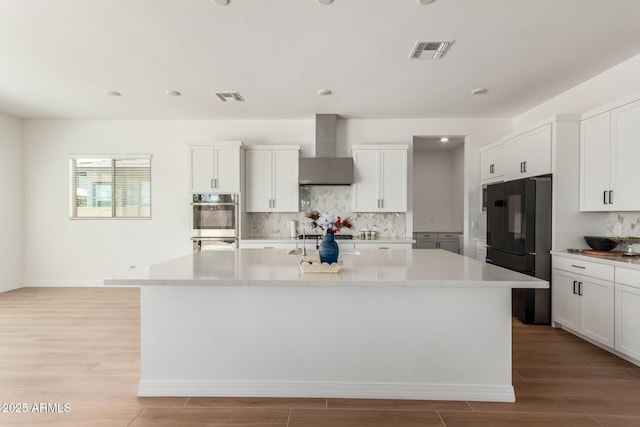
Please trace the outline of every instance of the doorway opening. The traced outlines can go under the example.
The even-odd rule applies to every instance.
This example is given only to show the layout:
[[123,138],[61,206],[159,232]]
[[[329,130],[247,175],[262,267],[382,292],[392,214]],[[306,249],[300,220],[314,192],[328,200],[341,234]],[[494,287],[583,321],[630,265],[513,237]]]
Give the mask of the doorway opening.
[[[452,234],[463,236],[465,220],[465,193],[464,188],[465,172],[465,136],[445,136],[437,136],[413,136],[413,165],[412,170],[413,178],[412,201],[413,199],[412,220],[414,240],[418,233],[428,233],[430,238],[436,238],[436,243],[429,243],[430,247],[437,244],[438,234],[448,236],[450,240]],[[464,238],[460,237],[458,246],[458,253],[463,253]]]

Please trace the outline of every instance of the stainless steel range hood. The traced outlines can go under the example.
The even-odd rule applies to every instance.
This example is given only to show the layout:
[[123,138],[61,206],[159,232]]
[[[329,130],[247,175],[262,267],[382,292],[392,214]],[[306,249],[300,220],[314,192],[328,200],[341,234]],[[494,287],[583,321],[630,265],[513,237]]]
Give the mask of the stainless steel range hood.
[[337,115],[333,114],[316,114],[316,138],[315,143],[316,153],[316,157],[312,158],[300,158],[299,165],[299,183],[302,185],[351,185],[353,182],[353,159],[349,157],[338,158],[336,147],[336,125]]

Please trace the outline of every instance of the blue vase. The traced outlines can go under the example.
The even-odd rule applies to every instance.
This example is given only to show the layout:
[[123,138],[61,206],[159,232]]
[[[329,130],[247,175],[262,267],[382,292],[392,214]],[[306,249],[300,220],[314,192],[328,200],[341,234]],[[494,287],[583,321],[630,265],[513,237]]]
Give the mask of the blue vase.
[[325,263],[331,264],[337,262],[339,253],[339,248],[333,233],[326,233],[319,244],[319,255],[321,263]]

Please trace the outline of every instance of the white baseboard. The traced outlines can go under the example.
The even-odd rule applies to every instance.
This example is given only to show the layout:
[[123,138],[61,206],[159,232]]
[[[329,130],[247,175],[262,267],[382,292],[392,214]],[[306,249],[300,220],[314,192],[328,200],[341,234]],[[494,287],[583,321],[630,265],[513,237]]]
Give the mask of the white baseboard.
[[103,281],[101,280],[93,280],[75,281],[71,280],[57,281],[48,281],[36,280],[34,281],[25,281],[23,285],[25,287],[100,287],[104,286]]
[[241,381],[169,381],[143,380],[139,382],[138,396],[145,397],[285,397],[328,398],[410,399],[415,400],[442,400],[504,402],[515,402],[515,394],[512,386],[492,386],[445,384],[381,383],[317,382],[263,382]]
[[24,284],[20,283],[11,283],[9,284],[3,284],[5,285],[0,284],[0,293],[6,292],[22,288]]

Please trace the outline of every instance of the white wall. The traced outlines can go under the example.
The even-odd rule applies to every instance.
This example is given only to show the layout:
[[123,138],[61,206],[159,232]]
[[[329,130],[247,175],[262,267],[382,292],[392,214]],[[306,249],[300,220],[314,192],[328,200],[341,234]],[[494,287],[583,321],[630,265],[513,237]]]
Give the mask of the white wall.
[[463,163],[463,147],[457,150],[430,150],[418,149],[413,151],[413,179],[414,183],[413,202],[413,231],[462,231],[464,222],[463,217],[464,204],[463,199],[463,183],[464,171],[461,165],[455,163]]
[[[191,246],[189,238],[188,156],[186,147],[190,143],[236,139],[252,144],[300,144],[308,155],[312,155],[313,121],[295,120],[267,121],[94,121],[72,120],[29,120],[25,122],[24,137],[26,192],[29,196],[26,202],[26,265],[25,284],[31,286],[64,285],[68,286],[101,284],[104,277],[144,274],[151,264],[189,253]],[[68,219],[70,183],[67,157],[69,153],[152,153],[152,220],[72,220]],[[131,265],[136,265],[136,270],[128,272]]]
[[22,127],[22,121],[0,113],[0,292],[18,288],[22,286],[24,267],[24,247],[23,243],[24,225],[23,219],[24,207],[23,164],[23,153],[21,141]]
[[[25,232],[25,284],[32,286],[63,285],[67,286],[100,284],[104,277],[144,274],[151,264],[188,253],[191,248],[189,238],[189,204],[187,189],[187,148],[188,143],[222,140],[241,140],[248,144],[301,144],[303,157],[314,155],[313,143],[315,136],[314,119],[304,120],[151,121],[31,120],[24,121],[25,191],[29,196],[26,201],[25,220],[29,224]],[[152,153],[152,220],[70,220],[68,216],[69,196],[68,153],[117,153],[122,152]],[[350,155],[350,144],[395,142],[412,145],[413,136],[441,134],[469,135],[465,154],[465,192],[475,199],[465,202],[465,212],[471,206],[470,219],[479,217],[479,148],[510,132],[510,121],[506,120],[339,120],[338,155]],[[484,235],[485,230],[473,229],[464,233]],[[127,271],[133,264],[137,270]]]
[[[463,229],[464,225],[464,204],[465,200],[464,183],[465,172],[464,155],[464,145],[452,150],[452,192],[454,196],[452,202],[452,208],[451,215],[453,224],[458,224],[457,228],[451,229],[457,231]],[[478,158],[475,162],[479,162]]]
[[552,115],[566,113],[580,114],[637,93],[640,99],[640,55],[637,55],[584,82],[513,118],[513,127],[516,131],[543,120]]

